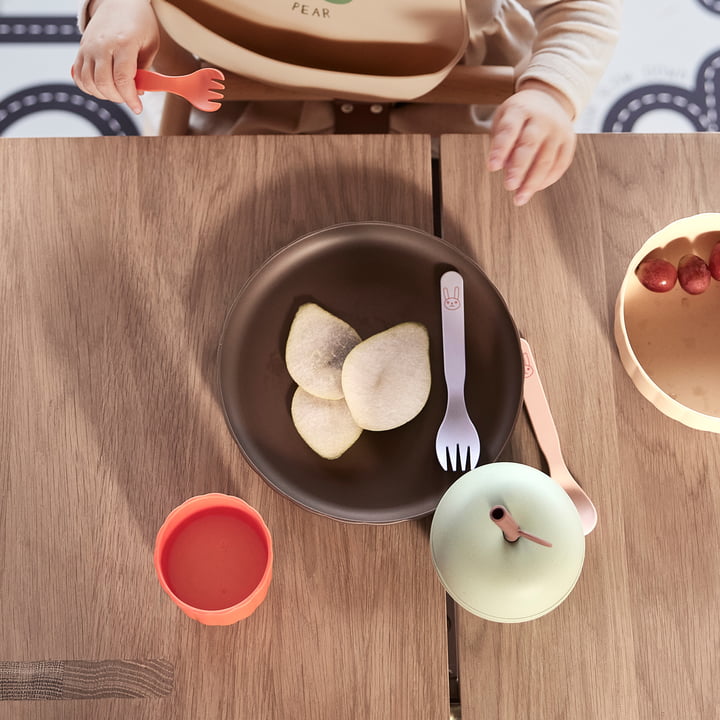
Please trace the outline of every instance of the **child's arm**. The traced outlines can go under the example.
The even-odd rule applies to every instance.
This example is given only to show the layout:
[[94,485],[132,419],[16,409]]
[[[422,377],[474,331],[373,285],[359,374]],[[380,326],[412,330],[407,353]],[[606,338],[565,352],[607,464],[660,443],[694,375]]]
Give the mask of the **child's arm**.
[[537,29],[537,36],[529,62],[518,78],[516,93],[497,109],[493,122],[488,166],[491,171],[505,169],[505,188],[515,192],[515,203],[522,206],[534,193],[549,186],[561,177],[572,162],[576,141],[572,123],[585,105],[610,58],[618,36],[621,0],[520,0],[533,16]]
[[159,30],[157,20],[148,0],[90,0],[86,7],[88,20],[81,16],[81,26],[84,30],[79,51],[73,66],[73,73],[76,83],[82,90],[99,98],[119,102],[125,102],[136,114],[142,111],[142,105],[135,86],[134,78],[138,67],[147,67],[152,63],[159,46]]

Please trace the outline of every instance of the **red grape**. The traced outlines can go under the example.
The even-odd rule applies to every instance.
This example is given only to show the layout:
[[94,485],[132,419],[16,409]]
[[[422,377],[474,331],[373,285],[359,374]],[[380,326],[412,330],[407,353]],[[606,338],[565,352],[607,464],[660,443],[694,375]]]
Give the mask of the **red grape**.
[[636,270],[636,275],[643,286],[654,292],[666,292],[670,290],[675,286],[678,274],[675,266],[668,261],[663,259],[656,258],[643,260],[638,266]]
[[695,295],[702,293],[708,288],[711,280],[711,276],[709,268],[703,259],[694,254],[686,254],[680,260],[678,266],[678,279],[681,286],[687,293]]
[[709,260],[709,269],[712,276],[715,280],[720,280],[720,241],[715,244],[715,245],[711,252]]

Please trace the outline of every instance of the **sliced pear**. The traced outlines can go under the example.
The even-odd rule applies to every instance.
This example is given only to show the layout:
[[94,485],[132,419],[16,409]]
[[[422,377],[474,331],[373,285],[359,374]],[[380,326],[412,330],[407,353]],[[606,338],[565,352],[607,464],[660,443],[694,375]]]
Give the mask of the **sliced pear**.
[[357,332],[347,323],[314,303],[304,303],[298,310],[291,325],[285,349],[285,359],[288,372],[296,383],[310,394],[327,399],[341,399],[343,395],[341,380],[341,371],[345,358],[352,348],[359,343],[361,339]]
[[352,418],[346,403],[343,399],[336,400],[319,398],[305,391],[302,387],[298,387],[294,393],[291,405],[292,420],[299,434],[312,450],[325,459],[336,459],[355,443],[362,431]]
[[370,337],[355,346],[346,357],[342,369],[342,386],[346,402],[356,423],[363,429],[381,431],[401,426],[416,416],[425,405],[429,396],[431,381],[429,354],[429,338],[426,328],[419,323],[405,322]]

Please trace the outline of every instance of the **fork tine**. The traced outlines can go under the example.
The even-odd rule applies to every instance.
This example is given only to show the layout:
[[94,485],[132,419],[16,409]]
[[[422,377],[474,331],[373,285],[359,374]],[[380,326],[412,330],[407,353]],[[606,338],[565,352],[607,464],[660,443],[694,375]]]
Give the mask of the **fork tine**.
[[464,471],[471,469],[468,467],[469,463],[468,458],[470,447],[463,447],[459,446],[458,450],[459,456],[459,470]]
[[222,100],[224,96],[220,93],[211,90],[206,93],[206,95],[207,99],[212,100]]
[[466,448],[465,457],[465,461],[463,469],[466,472],[474,468],[474,464],[472,458],[472,446],[468,445]]
[[226,89],[223,83],[217,80],[211,79],[208,84],[209,89],[215,89],[222,90]]
[[443,470],[447,471],[448,467],[447,456],[447,449],[443,447],[442,449],[436,444],[436,456],[439,463]]
[[450,448],[448,451],[450,455],[450,465],[452,470],[456,472],[457,466],[457,462],[459,449],[459,445],[455,445],[452,452],[450,452]]
[[192,104],[197,108],[205,112],[213,112],[219,110],[221,107],[221,103],[214,101],[204,101],[200,102],[193,102]]

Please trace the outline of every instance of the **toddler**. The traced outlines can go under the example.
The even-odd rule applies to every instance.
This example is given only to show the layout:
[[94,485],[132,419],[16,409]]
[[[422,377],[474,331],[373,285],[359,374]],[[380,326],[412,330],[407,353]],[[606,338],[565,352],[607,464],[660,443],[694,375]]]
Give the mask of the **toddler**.
[[[611,56],[618,35],[621,0],[466,0],[470,39],[463,60],[465,64],[510,65],[516,69],[516,92],[493,112],[488,122],[481,107],[403,105],[392,111],[390,130],[404,132],[490,132],[491,140],[487,166],[490,171],[504,170],[504,186],[513,193],[516,205],[524,205],[535,193],[557,181],[571,164],[576,144],[573,122],[590,97]],[[160,46],[160,28],[150,0],[83,0],[78,16],[83,36],[73,70],[79,88],[99,98],[127,104],[137,114],[143,109],[133,81],[137,68],[150,66]],[[327,103],[283,103],[283,116],[268,112],[268,103],[245,103],[231,130],[238,133],[332,131],[332,114]]]

